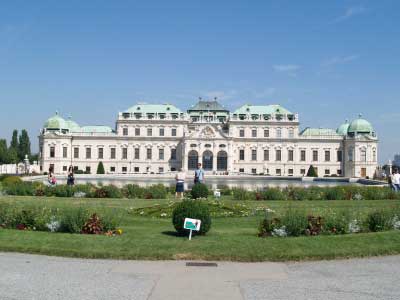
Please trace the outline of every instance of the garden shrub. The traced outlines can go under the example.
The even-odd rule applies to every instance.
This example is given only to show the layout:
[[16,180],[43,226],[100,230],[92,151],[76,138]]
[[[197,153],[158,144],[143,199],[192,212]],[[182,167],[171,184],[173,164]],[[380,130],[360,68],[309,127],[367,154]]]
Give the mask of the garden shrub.
[[90,216],[90,217],[83,226],[81,232],[81,233],[86,234],[100,234],[103,232],[103,228],[102,223],[99,216],[95,213]]
[[83,227],[87,221],[89,217],[89,212],[85,209],[81,207],[79,207],[79,208],[63,210],[63,211],[60,217],[60,225],[59,232],[74,233],[80,233]]
[[209,208],[207,204],[197,200],[184,200],[175,207],[172,214],[172,222],[176,230],[180,235],[184,235],[189,232],[183,228],[184,224],[184,219],[187,218],[200,219],[201,223],[200,232],[193,232],[193,234],[200,234],[204,235],[210,230],[211,226],[211,219],[210,212]]
[[288,236],[299,236],[305,233],[306,228],[307,229],[308,225],[308,221],[307,216],[304,211],[299,210],[295,209],[289,208],[285,213],[281,219],[281,225],[286,227],[286,231]]
[[308,225],[306,231],[305,229],[305,234],[313,236],[318,235],[322,232],[323,226],[323,220],[321,216],[315,217],[317,216],[309,215],[307,218]]
[[219,188],[221,195],[226,196],[230,196],[232,195],[232,191],[229,187],[224,185],[225,186],[220,186]]
[[201,183],[197,183],[192,187],[191,194],[192,199],[207,198],[209,194],[209,192],[208,187],[204,184]]
[[17,184],[23,183],[22,179],[20,177],[16,176],[5,176],[1,181],[3,185],[3,186],[7,186]]
[[5,185],[4,184],[3,190],[4,190],[6,194],[10,195],[27,196],[32,196],[36,193],[35,192],[33,185],[31,182],[20,182],[16,181],[15,183],[9,183]]
[[286,196],[284,192],[282,192],[282,190],[278,188],[269,188],[263,191],[262,192],[262,196],[263,200],[286,200]]
[[347,211],[342,211],[336,212],[330,211],[330,212],[324,215],[324,233],[331,234],[344,234],[349,233],[350,227],[351,218],[351,214]]
[[232,191],[233,199],[236,200],[255,200],[254,194],[252,192],[242,188],[233,188]]
[[274,231],[275,230],[281,228],[281,221],[277,218],[273,218],[272,216],[268,216],[267,214],[266,218],[265,218],[260,222],[258,230],[258,235],[259,237],[263,237],[272,236]]
[[329,187],[324,189],[324,199],[327,200],[345,200],[345,192],[343,188],[338,186],[339,187]]
[[393,213],[387,210],[378,210],[371,212],[367,215],[366,222],[369,230],[373,232],[388,230],[392,229],[392,223]]
[[147,192],[150,196],[151,194],[151,199],[166,199],[167,197],[167,188],[162,184],[155,184],[157,185],[153,185],[147,188]]
[[103,163],[100,161],[98,164],[97,170],[96,174],[105,174],[105,171]]
[[125,185],[123,189],[124,190],[124,194],[127,198],[134,199],[138,199],[143,198],[145,193],[145,189],[135,184],[127,184],[129,185]]
[[318,177],[318,176],[317,172],[313,166],[314,165],[310,165],[310,167],[309,168],[306,176],[309,177]]
[[104,186],[96,188],[94,193],[94,197],[97,198],[122,198],[123,196],[121,189],[113,185],[106,185],[108,186]]
[[285,189],[285,193],[286,193],[289,200],[302,201],[308,200],[308,193],[306,188],[294,187],[289,187]]

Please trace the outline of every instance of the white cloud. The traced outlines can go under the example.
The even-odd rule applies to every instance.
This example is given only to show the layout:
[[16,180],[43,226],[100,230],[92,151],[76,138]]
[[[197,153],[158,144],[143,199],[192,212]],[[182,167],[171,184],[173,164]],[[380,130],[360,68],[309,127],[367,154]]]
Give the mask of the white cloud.
[[293,64],[289,64],[285,65],[274,65],[273,68],[276,72],[284,73],[291,76],[295,76],[297,75],[297,71],[301,68],[301,66]]
[[351,62],[359,58],[359,55],[351,55],[347,56],[339,56],[333,57],[323,62],[322,62],[321,66],[323,67],[327,67],[334,66],[339,64],[343,64]]
[[336,22],[340,22],[348,19],[355,16],[363,14],[368,10],[365,7],[361,6],[355,6],[349,8],[340,16],[334,21]]

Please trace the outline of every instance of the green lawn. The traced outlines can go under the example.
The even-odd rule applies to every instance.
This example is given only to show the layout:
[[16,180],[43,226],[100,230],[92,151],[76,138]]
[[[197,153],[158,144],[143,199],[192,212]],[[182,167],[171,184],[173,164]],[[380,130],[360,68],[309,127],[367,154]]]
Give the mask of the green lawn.
[[[211,231],[205,236],[196,237],[191,241],[184,237],[176,237],[170,219],[142,217],[129,214],[130,209],[164,203],[168,200],[87,199],[40,198],[30,197],[0,197],[0,203],[9,202],[15,205],[28,206],[32,205],[64,208],[72,206],[86,206],[97,212],[112,209],[121,216],[123,235],[112,237],[11,230],[0,229],[0,251],[12,251],[53,255],[94,258],[151,259],[191,259],[253,261],[271,261],[321,259],[396,254],[400,254],[400,231],[330,236],[287,238],[257,238],[257,229],[261,216],[234,218],[213,218]],[[400,205],[400,201],[388,200],[378,201],[300,201],[296,202],[274,201],[245,201],[245,205],[254,207],[265,206],[281,212],[289,205],[312,212],[316,212],[327,209],[337,210],[342,209],[365,212],[372,209]]]

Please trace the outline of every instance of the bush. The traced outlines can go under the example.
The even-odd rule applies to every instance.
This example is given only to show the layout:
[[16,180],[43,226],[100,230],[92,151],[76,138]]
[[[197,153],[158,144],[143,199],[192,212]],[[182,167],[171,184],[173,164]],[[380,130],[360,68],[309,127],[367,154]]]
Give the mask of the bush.
[[100,187],[95,189],[94,196],[96,198],[122,198],[123,196],[121,189],[113,185],[108,185],[106,186]]
[[309,177],[318,177],[318,176],[317,172],[313,166],[314,165],[310,165],[310,167],[309,168],[306,176]]
[[64,210],[60,218],[60,225],[59,232],[74,233],[80,233],[83,227],[87,221],[89,217],[89,212],[85,209],[81,207],[78,208],[65,210]]
[[255,200],[254,194],[250,191],[245,190],[247,189],[239,188],[233,188],[232,191],[233,199],[236,200]]
[[285,226],[288,236],[299,236],[305,233],[306,228],[307,230],[308,224],[307,215],[302,211],[289,208],[286,212],[281,219],[281,226]]
[[176,230],[180,235],[184,235],[189,232],[183,228],[184,224],[184,219],[186,218],[201,219],[201,226],[199,232],[193,232],[193,234],[200,234],[204,235],[210,230],[211,226],[211,218],[209,208],[207,204],[197,200],[184,200],[183,202],[179,203],[173,211],[172,216],[172,222]]
[[286,195],[278,188],[268,188],[262,192],[262,199],[265,200],[286,200]]
[[162,184],[156,184],[158,185],[153,185],[147,188],[147,195],[151,197],[149,198],[146,199],[166,199],[167,197],[168,191],[166,187]]
[[123,190],[126,197],[132,199],[138,199],[143,198],[145,193],[145,189],[135,184],[129,184],[125,186],[124,186]]
[[103,163],[100,161],[98,164],[97,170],[96,174],[105,174],[105,171]]
[[207,198],[209,193],[208,187],[204,184],[198,183],[193,186],[191,191],[191,195],[193,199],[203,198]]
[[5,176],[1,181],[4,187],[5,186],[11,186],[9,185],[19,184],[23,183],[23,182],[20,177],[16,176]]
[[341,187],[333,187],[329,188],[325,188],[324,197],[325,200],[345,200],[345,192],[343,188]]
[[95,213],[90,216],[90,217],[83,226],[82,229],[81,233],[86,234],[101,234],[103,231],[103,226],[99,216]]
[[35,195],[35,191],[34,186],[31,182],[20,182],[16,181],[15,183],[9,183],[5,185],[4,184],[3,190],[4,190],[6,194],[10,195],[27,196],[31,196]]
[[346,211],[342,211],[337,213],[331,212],[324,216],[324,233],[331,234],[344,234],[349,233],[351,218],[350,212]]
[[386,210],[379,210],[371,212],[367,215],[367,217],[366,222],[369,230],[373,232],[388,230],[392,229],[392,219],[393,215],[390,211]]

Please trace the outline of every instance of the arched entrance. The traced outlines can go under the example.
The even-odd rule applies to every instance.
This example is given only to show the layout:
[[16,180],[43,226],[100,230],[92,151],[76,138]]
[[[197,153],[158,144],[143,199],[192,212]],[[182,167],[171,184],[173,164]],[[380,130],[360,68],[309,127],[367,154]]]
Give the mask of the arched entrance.
[[193,170],[197,169],[198,161],[198,152],[195,150],[191,150],[188,154],[188,168],[189,170]]
[[203,153],[202,166],[204,170],[212,170],[213,168],[213,153],[211,151],[207,150]]
[[224,151],[219,151],[217,154],[217,170],[220,171],[226,171],[227,169],[227,153]]

